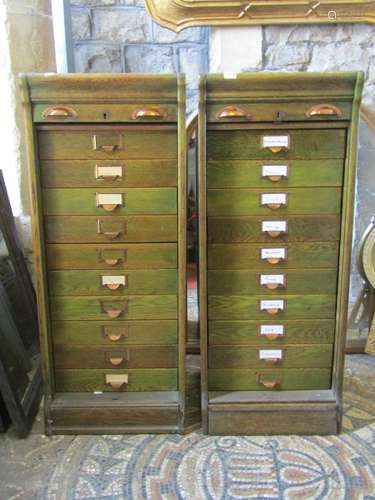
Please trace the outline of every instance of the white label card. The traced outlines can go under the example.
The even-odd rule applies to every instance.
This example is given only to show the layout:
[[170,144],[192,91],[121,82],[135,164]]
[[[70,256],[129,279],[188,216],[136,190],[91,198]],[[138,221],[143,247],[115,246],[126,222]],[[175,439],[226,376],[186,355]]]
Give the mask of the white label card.
[[237,77],[237,73],[235,72],[224,72],[223,75],[224,79],[236,79]]
[[96,178],[115,177],[122,177],[122,166],[96,166]]
[[271,350],[259,350],[259,359],[262,360],[273,359],[277,359],[281,360],[283,357],[283,351],[280,349],[275,349]]
[[281,274],[279,275],[261,275],[260,278],[260,284],[263,285],[273,284],[285,286],[285,275]]
[[125,286],[126,284],[126,276],[120,276],[122,275],[118,276],[103,276],[101,277],[102,283],[103,286],[108,285],[121,285]]
[[276,309],[280,310],[284,310],[284,300],[261,300],[260,304],[261,310]]
[[261,194],[261,203],[262,205],[275,204],[286,205],[287,203],[287,195],[284,193],[264,193],[266,194]]
[[261,249],[261,258],[264,259],[286,259],[286,249],[284,248],[263,248],[265,249]]
[[122,193],[114,194],[107,194],[97,193],[96,198],[97,206],[106,205],[122,205],[123,203],[123,195]]
[[262,177],[266,177],[277,176],[287,177],[288,175],[288,166],[286,165],[263,165],[262,168]]
[[285,221],[262,221],[262,231],[265,232],[275,231],[286,232],[287,228],[287,222]]
[[284,335],[284,325],[261,325],[260,334],[263,335],[280,335],[280,336]]
[[274,135],[270,136],[263,136],[262,139],[263,148],[270,148],[274,147],[289,148],[290,144],[290,139],[288,135]]

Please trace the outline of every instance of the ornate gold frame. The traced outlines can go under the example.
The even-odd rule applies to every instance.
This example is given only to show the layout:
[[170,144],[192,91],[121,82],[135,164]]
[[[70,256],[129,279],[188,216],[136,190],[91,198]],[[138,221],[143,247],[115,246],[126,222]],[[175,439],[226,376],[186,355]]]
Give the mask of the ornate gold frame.
[[210,25],[255,25],[274,24],[351,23],[356,22],[375,23],[375,0],[248,0],[145,0],[149,14],[160,24],[177,32],[187,27]]

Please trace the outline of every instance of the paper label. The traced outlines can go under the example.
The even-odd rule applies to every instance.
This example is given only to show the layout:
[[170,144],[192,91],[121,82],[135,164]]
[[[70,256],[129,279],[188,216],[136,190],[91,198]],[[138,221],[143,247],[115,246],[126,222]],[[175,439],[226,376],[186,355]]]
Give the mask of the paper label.
[[262,177],[273,176],[278,176],[287,177],[288,175],[288,166],[286,165],[263,165],[262,168]]
[[97,205],[97,206],[106,205],[122,205],[123,201],[123,197],[122,193],[114,194],[107,194],[97,193],[96,197]]
[[260,304],[261,310],[276,309],[280,310],[284,310],[284,300],[261,300]]
[[284,248],[263,248],[265,249],[261,249],[261,258],[264,259],[286,259],[286,249]]
[[236,79],[237,77],[237,73],[235,72],[224,72],[223,75],[224,79]]
[[280,335],[280,336],[284,335],[284,325],[261,325],[260,334],[263,335]]
[[282,232],[286,232],[287,228],[287,222],[285,221],[263,221],[262,224],[262,232],[278,231]]
[[261,203],[262,205],[275,204],[286,205],[287,201],[287,195],[284,193],[264,193],[266,194],[261,194]]
[[97,166],[96,169],[96,176],[97,178],[102,177],[122,177],[122,166]]
[[290,142],[290,140],[289,135],[274,135],[270,136],[266,135],[268,136],[263,136],[262,139],[263,148],[279,147],[284,148],[289,148]]
[[283,357],[283,351],[280,349],[267,350],[269,349],[265,350],[259,350],[259,358],[260,360],[273,359],[277,359],[281,360]]
[[263,285],[273,284],[285,286],[285,275],[281,274],[277,274],[279,275],[261,275],[260,278],[260,284]]
[[102,276],[101,278],[102,284],[103,286],[108,285],[121,285],[125,286],[126,284],[126,276],[120,276],[122,275],[118,276]]

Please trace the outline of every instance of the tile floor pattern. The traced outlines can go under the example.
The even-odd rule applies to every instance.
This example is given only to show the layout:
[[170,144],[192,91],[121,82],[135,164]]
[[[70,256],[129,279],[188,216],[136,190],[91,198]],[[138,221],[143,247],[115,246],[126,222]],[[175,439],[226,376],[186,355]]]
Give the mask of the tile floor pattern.
[[40,418],[34,427],[32,435],[26,440],[17,440],[11,432],[0,437],[0,500],[25,499],[69,500],[74,499],[161,499],[165,500],[182,499],[194,500],[217,499],[224,500],[252,498],[263,499],[322,499],[375,500],[375,357],[353,355],[347,357],[345,385],[345,433],[340,436],[318,437],[208,437],[196,432],[187,436],[90,436],[45,438],[41,433]]

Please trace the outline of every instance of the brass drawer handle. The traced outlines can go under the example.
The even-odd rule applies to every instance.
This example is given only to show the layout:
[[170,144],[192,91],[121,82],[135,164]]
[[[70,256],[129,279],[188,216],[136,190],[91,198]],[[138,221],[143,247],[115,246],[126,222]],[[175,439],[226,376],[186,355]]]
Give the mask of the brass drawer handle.
[[105,384],[109,386],[113,389],[119,390],[129,383],[129,378],[128,374],[106,374],[105,377]]
[[[101,151],[107,153],[112,153],[117,150],[122,148],[122,137],[119,133],[118,136],[117,143],[113,144],[100,144],[100,137],[98,140],[98,137],[95,133],[92,137],[93,150],[97,151]],[[106,136],[106,139],[109,140],[108,136]],[[111,140],[113,140],[113,136],[112,135]]]
[[64,120],[69,118],[74,119],[78,118],[78,115],[74,109],[66,106],[58,106],[56,107],[50,107],[45,110],[42,114],[42,118],[45,120]]
[[123,166],[103,166],[95,165],[95,178],[97,181],[110,182],[112,183],[122,179],[123,175]]
[[107,288],[112,291],[114,291],[118,290],[122,287],[127,288],[128,284],[128,276],[126,275],[104,276],[102,274],[100,277],[100,285]]
[[273,365],[280,364],[282,360],[279,358],[266,358],[268,359],[264,359],[265,363]]
[[103,262],[108,265],[108,266],[113,267],[121,263],[125,263],[127,258],[127,252],[126,250],[116,251],[110,251],[107,254],[105,249],[97,249],[98,261],[99,263]]
[[126,314],[128,311],[128,305],[127,301],[122,304],[119,305],[122,307],[118,308],[114,307],[113,304],[107,305],[109,304],[101,303],[101,308],[104,313],[106,313],[109,319],[115,319],[119,318],[122,314]]
[[105,236],[107,239],[112,240],[117,238],[126,231],[126,227],[124,222],[123,225],[124,223],[122,230],[114,231],[104,231],[102,226],[103,222],[102,220],[98,219],[97,222],[97,234]]
[[107,353],[106,357],[109,363],[113,366],[121,366],[125,362],[129,361],[130,358],[130,354],[128,349],[127,351],[126,351],[122,353]]
[[121,340],[127,339],[129,335],[128,334],[128,329],[125,327],[102,327],[103,329],[102,334],[104,338],[109,340],[112,342],[118,342]]
[[317,116],[342,116],[342,112],[341,109],[334,105],[328,104],[322,104],[311,107],[306,113],[306,117],[311,118]]
[[261,385],[267,389],[272,390],[270,389],[274,389],[278,386],[281,385],[281,380],[277,375],[276,378],[273,380],[264,380],[261,373],[257,373],[256,379],[256,383],[259,385]]
[[261,312],[265,312],[270,315],[273,316],[285,311],[286,307],[286,300],[284,299],[276,299],[272,300],[261,300],[260,303],[260,310]]
[[217,119],[221,120],[222,119],[251,119],[251,117],[244,109],[237,106],[227,106],[217,113]]
[[103,208],[105,211],[110,212],[114,211],[118,207],[124,206],[124,198],[125,194],[121,193],[96,193],[96,208]]
[[158,120],[162,119],[167,117],[167,116],[166,112],[158,108],[149,107],[145,107],[140,109],[133,112],[132,117],[135,120],[147,119]]
[[280,338],[281,337],[283,337],[283,335],[273,334],[265,334],[261,336],[264,337],[268,340],[270,341],[274,341]]

